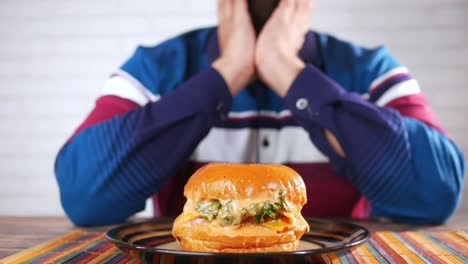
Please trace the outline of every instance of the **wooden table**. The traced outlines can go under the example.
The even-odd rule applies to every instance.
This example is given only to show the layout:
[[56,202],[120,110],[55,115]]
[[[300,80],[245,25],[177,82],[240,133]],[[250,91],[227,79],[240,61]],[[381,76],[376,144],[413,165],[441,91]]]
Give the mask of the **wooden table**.
[[[6,217],[4,216],[0,218],[0,259],[22,250],[29,248],[38,244],[69,232],[76,229],[65,217]],[[378,231],[385,230],[396,231],[419,230],[441,231],[444,230],[468,230],[468,213],[458,214],[451,219],[447,224],[439,226],[413,226],[380,221],[350,221],[368,228],[371,231]],[[106,227],[85,228],[81,228],[90,231],[98,231],[105,232],[113,226],[104,226]],[[141,221],[141,218],[136,221]]]

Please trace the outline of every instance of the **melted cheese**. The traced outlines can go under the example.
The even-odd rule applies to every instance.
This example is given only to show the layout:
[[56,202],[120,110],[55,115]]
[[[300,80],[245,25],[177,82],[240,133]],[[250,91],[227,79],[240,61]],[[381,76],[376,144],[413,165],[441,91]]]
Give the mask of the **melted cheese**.
[[[253,216],[252,205],[257,204],[263,206],[265,202],[276,203],[279,199],[278,192],[261,192],[257,196],[250,198],[238,200],[219,200],[222,205],[215,218],[209,223],[216,225],[227,227],[232,226],[237,226],[245,220],[245,215],[247,211],[247,217]],[[288,219],[281,219],[270,220],[262,224],[267,228],[278,231],[282,231],[286,225],[294,223],[296,217],[300,216],[300,208],[287,200],[283,202],[284,207],[278,211]],[[186,215],[183,219],[188,222],[196,218],[203,217],[203,214],[196,209],[197,205],[203,201],[219,201],[215,198],[209,197],[196,197],[199,199],[189,199],[184,207],[184,214]]]
[[241,200],[234,200],[235,204],[236,202],[238,206],[240,208],[248,208],[251,204],[260,203],[261,203],[272,200],[272,197],[267,195],[259,195],[254,198],[245,199]]
[[188,222],[189,222],[194,219],[197,218],[202,217],[202,215],[198,212],[188,212],[183,214],[183,221]]
[[273,220],[262,223],[263,226],[276,231],[278,232],[282,232],[284,229],[284,228],[288,226],[288,223],[280,219],[277,219]]

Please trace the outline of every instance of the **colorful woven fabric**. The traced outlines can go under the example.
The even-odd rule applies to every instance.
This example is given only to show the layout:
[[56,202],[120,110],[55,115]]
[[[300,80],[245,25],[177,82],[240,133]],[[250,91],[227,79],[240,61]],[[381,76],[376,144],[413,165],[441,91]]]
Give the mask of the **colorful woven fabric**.
[[[468,231],[451,231],[449,232],[379,232],[373,233],[369,241],[365,244],[355,248],[338,252],[325,254],[317,257],[327,263],[455,263],[468,263]],[[115,246],[106,240],[103,233],[92,233],[84,231],[75,231],[58,238],[41,244],[8,257],[0,261],[1,264],[18,263],[38,264],[43,263],[139,263],[142,261],[120,252]],[[161,262],[170,263],[172,258],[158,258]],[[314,257],[314,262],[318,258]]]

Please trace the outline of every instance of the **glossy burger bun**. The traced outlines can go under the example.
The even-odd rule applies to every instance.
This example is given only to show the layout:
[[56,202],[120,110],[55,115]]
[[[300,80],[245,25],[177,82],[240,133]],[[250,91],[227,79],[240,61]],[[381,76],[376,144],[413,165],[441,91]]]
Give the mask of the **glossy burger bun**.
[[[175,221],[173,227],[173,235],[184,250],[206,252],[243,253],[292,251],[298,248],[299,240],[308,228],[308,224],[301,215],[300,211],[307,200],[305,184],[299,174],[290,168],[282,165],[232,164],[216,164],[207,165],[201,168],[190,178],[185,187],[184,192],[187,202],[184,207],[184,211]],[[207,199],[232,200],[253,200],[270,195],[281,188],[284,192],[284,199],[292,209],[289,222],[286,228],[280,232],[261,224],[249,223],[238,226],[221,226],[207,221],[202,218],[190,219],[189,214],[195,211],[195,205],[202,200]]]
[[188,199],[210,198],[224,200],[232,199],[237,200],[253,198],[262,193],[273,191],[273,192],[280,188],[285,191],[285,198],[288,202],[293,203],[302,207],[307,201],[307,197],[305,185],[300,175],[292,169],[283,165],[242,164],[233,164],[213,163],[205,166],[196,171],[186,184],[184,191],[184,196]]
[[260,225],[254,224],[243,225],[239,227],[224,227],[211,224],[200,218],[189,221],[184,221],[182,215],[176,219],[173,228],[173,235],[184,250],[203,252],[238,253],[282,252],[296,250],[299,244],[299,240],[308,228],[307,223],[301,215],[289,226],[287,231],[279,232]]

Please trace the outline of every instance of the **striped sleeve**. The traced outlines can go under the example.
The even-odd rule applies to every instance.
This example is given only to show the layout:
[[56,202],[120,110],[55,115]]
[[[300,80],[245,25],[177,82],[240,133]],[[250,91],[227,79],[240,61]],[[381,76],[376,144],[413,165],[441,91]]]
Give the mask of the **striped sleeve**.
[[[446,220],[458,206],[464,174],[464,159],[456,145],[443,134],[436,130],[438,122],[430,116],[423,116],[430,108],[420,100],[413,97],[422,95],[417,82],[411,78],[405,69],[396,67],[393,58],[389,64],[389,56],[367,56],[375,60],[368,62],[362,61],[365,70],[361,79],[370,81],[359,83],[366,89],[373,83],[371,91],[367,101],[357,94],[348,92],[336,82],[312,65],[308,65],[297,77],[285,98],[285,104],[291,111],[296,119],[309,133],[311,139],[323,153],[327,155],[338,173],[350,181],[365,196],[356,206],[358,210],[368,210],[371,215],[417,224],[440,223]],[[323,133],[324,127],[333,133],[346,153],[346,157],[341,157],[331,148]],[[363,216],[366,212],[352,212],[356,216]]]
[[229,110],[232,98],[222,76],[213,67],[202,71],[181,85],[175,90],[154,101],[154,97],[145,97],[145,93],[135,93],[139,89],[121,77],[114,77],[106,85],[104,95],[97,100],[96,107],[70,140],[62,148],[56,157],[55,172],[59,186],[62,206],[70,219],[77,225],[84,226],[100,225],[120,223],[133,214],[143,209],[147,198],[159,190],[166,181],[190,155],[212,126],[216,122]]
[[[383,74],[375,78],[370,85],[369,89],[368,98],[369,101],[381,107],[387,107],[395,109],[403,116],[410,117],[423,122],[428,126],[437,130],[442,133],[446,134],[446,131],[443,129],[435,115],[421,89],[418,82],[411,75],[409,71],[406,67],[399,66],[395,68],[391,68]],[[369,73],[372,75],[376,73]]]
[[95,107],[91,112],[83,123],[76,130],[70,140],[76,135],[85,129],[92,126],[103,122],[117,116],[123,115],[132,110],[142,107],[151,102],[156,102],[160,97],[159,95],[155,95],[129,74],[122,70],[118,70],[107,80],[101,92],[100,97],[96,100]]
[[398,67],[393,69],[392,69],[376,79],[372,82],[369,88],[369,100],[379,106],[385,106],[389,102],[396,99],[401,97],[410,95],[419,94],[420,92],[419,84],[411,77],[406,67]]

